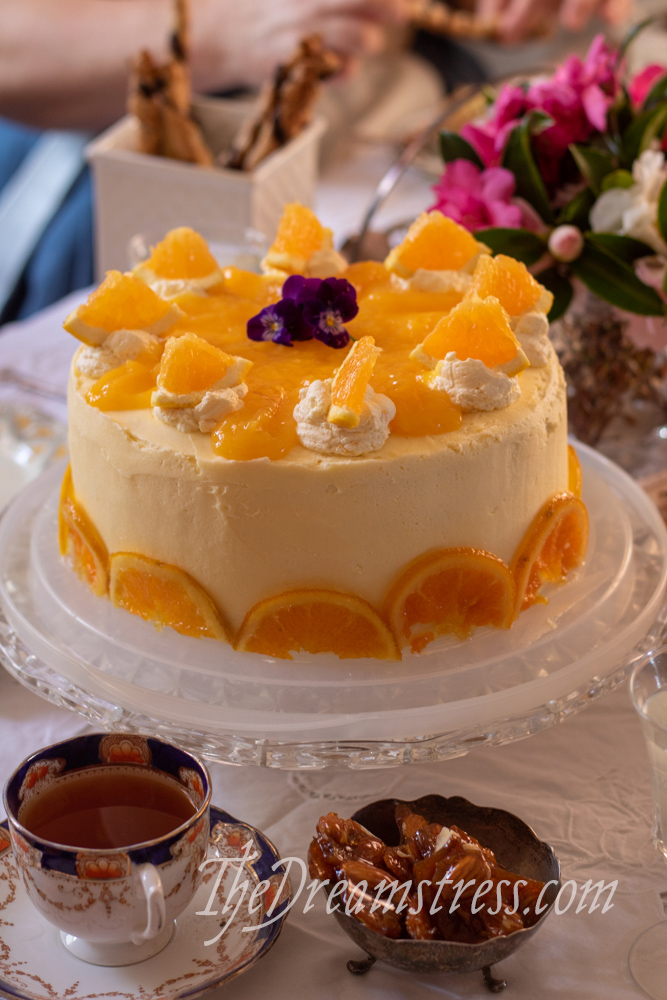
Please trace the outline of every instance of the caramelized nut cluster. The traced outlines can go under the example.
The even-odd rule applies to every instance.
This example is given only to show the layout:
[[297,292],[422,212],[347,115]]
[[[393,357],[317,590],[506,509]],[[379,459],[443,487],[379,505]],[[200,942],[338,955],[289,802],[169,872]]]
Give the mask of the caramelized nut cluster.
[[396,806],[396,820],[400,837],[399,846],[389,846],[354,820],[344,820],[332,812],[320,818],[308,855],[310,876],[338,887],[337,893],[347,912],[369,928],[388,937],[475,943],[514,932],[537,922],[542,908],[537,908],[545,884],[508,871],[496,860],[494,853],[458,827],[447,828],[411,811],[404,803]]

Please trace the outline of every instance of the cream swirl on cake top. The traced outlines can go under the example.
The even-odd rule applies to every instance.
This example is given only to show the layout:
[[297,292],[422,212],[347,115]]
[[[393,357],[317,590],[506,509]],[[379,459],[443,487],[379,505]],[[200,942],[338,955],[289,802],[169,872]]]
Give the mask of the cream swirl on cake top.
[[148,259],[135,267],[133,273],[164,299],[172,299],[187,292],[202,295],[222,280],[222,273],[216,260],[202,236],[188,227],[179,227],[169,232],[164,239],[153,249]]
[[431,371],[423,377],[434,391],[445,391],[453,402],[466,411],[480,410],[489,411],[505,407],[515,402],[521,396],[517,375],[528,366],[529,362],[510,326],[508,314],[495,297],[482,299],[472,291],[460,304],[438,322],[426,339],[412,353],[411,357],[422,362]]
[[332,231],[322,225],[311,210],[299,204],[287,204],[284,210],[275,239],[262,262],[262,268],[267,273],[280,273],[286,276],[296,274],[311,278],[322,278],[333,277],[341,273],[347,266],[347,262],[343,256],[334,249]]
[[211,433],[227,414],[240,410],[248,390],[244,379],[252,365],[247,359],[227,354],[192,333],[187,333],[180,337],[170,339],[163,354],[157,379],[157,387],[151,398],[153,413],[158,419],[186,433],[196,432]]

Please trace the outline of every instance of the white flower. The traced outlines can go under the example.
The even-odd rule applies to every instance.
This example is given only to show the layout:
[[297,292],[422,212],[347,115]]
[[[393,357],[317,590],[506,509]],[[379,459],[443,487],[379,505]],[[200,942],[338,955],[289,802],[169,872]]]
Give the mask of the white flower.
[[635,238],[644,241],[660,254],[667,255],[667,245],[660,235],[657,226],[657,211],[660,192],[667,179],[667,167],[664,154],[657,150],[645,150],[633,165],[634,184],[629,188],[614,188],[602,193],[595,203],[590,214],[590,220],[593,231],[614,233]]

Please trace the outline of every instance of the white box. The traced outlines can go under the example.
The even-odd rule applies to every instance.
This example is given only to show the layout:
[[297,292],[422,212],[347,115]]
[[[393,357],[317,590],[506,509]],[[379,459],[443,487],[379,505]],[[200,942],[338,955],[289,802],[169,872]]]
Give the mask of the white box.
[[[142,231],[186,225],[213,234],[217,225],[255,228],[272,239],[285,203],[295,200],[312,207],[317,177],[319,143],[326,126],[321,119],[314,119],[300,135],[268,156],[251,172],[206,167],[136,152],[138,123],[132,116],[125,116],[88,145],[86,154],[92,168],[95,188],[95,216],[96,274],[99,281],[109,269],[125,270],[128,266],[127,245],[132,236]],[[200,124],[214,155],[228,149],[242,122],[253,109],[247,103],[211,98],[197,98],[193,103],[193,114]]]

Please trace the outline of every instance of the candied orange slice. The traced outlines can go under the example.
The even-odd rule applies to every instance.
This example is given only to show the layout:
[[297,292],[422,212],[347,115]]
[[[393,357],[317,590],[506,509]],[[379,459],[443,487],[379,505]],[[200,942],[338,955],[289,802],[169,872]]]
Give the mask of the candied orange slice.
[[474,238],[469,231],[438,211],[432,211],[420,215],[410,227],[402,243],[393,249],[385,260],[385,267],[403,278],[410,278],[418,269],[435,270],[459,270],[469,263],[478,253],[489,253],[488,249]]
[[59,509],[59,545],[61,554],[69,559],[76,573],[91,589],[96,596],[106,595],[108,588],[108,569],[109,559],[106,547],[96,528],[75,497],[70,466],[68,465],[62,482]]
[[127,361],[122,365],[106,373],[90,386],[86,394],[86,401],[92,406],[102,411],[128,410],[150,408],[152,393],[156,386],[157,366],[151,367],[144,365],[137,361]]
[[517,550],[510,566],[516,585],[516,614],[537,602],[546,603],[546,599],[539,597],[539,590],[544,583],[563,581],[570,571],[583,563],[587,549],[589,524],[587,511],[582,501],[571,493],[565,492],[551,497],[537,514]]
[[554,298],[530,273],[524,264],[511,257],[499,254],[495,257],[483,256],[477,262],[473,276],[471,290],[483,298],[491,296],[497,298],[510,316],[517,316],[528,310],[538,309],[546,314],[550,309]]
[[236,362],[235,358],[192,333],[186,333],[181,336],[170,338],[167,343],[160,364],[157,380],[157,387],[165,392],[180,395],[205,392],[220,382]]
[[448,352],[454,352],[459,360],[478,359],[490,368],[503,366],[502,370],[509,375],[515,375],[528,366],[528,361],[510,326],[506,311],[494,297],[483,299],[474,294],[468,296],[447,315],[440,320],[415,353],[437,359],[444,359]]
[[109,594],[113,604],[154,623],[157,629],[168,626],[181,634],[193,637],[206,637],[229,641],[227,629],[214,603],[204,589],[187,573],[179,568],[138,554],[121,552],[112,554],[110,558],[110,571]]
[[354,428],[359,424],[367,387],[376,362],[382,351],[375,344],[374,337],[364,336],[354,343],[343,363],[336,372],[332,382],[331,393],[331,405],[326,419],[331,423],[347,428]]
[[471,548],[459,547],[428,553],[414,560],[400,575],[388,593],[385,605],[386,617],[401,646],[410,643],[412,652],[420,652],[439,635],[451,633],[461,638],[469,637],[474,628],[485,626],[508,628],[512,622],[515,603],[515,585],[511,572],[504,562],[490,553]]
[[323,227],[313,212],[308,208],[298,203],[287,203],[278,226],[276,237],[265,258],[265,264],[272,268],[276,268],[292,273],[300,273],[304,271],[311,256],[323,247],[332,245],[331,231]]
[[583,482],[582,471],[580,462],[577,453],[572,445],[568,445],[568,491],[581,500]]
[[123,274],[118,271],[110,271],[98,289],[92,292],[87,300],[65,319],[64,328],[78,339],[91,346],[100,346],[111,332],[123,329],[141,330],[158,335],[166,334],[184,314],[177,305],[165,302],[141,280],[132,274]]
[[400,653],[393,636],[387,625],[370,604],[357,596],[328,590],[302,589],[287,592],[259,602],[245,617],[236,640],[236,647],[241,650],[286,659],[293,659],[291,652],[332,653],[342,659],[353,658],[400,659]]
[[202,282],[212,285],[220,280],[221,274],[217,261],[210,251],[207,242],[199,233],[188,227],[180,227],[170,231],[161,242],[151,249],[151,256],[134,270],[140,276],[149,273],[160,279],[194,281],[201,287],[205,287]]

